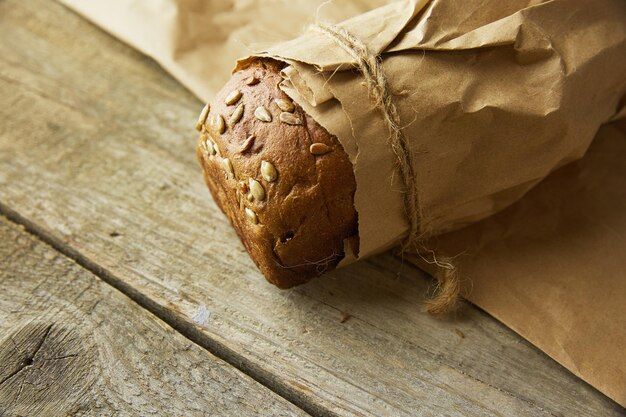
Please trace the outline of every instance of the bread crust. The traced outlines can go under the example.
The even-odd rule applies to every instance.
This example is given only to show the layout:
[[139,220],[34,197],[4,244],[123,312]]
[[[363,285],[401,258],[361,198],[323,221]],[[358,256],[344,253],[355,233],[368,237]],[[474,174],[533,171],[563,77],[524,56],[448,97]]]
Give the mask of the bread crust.
[[[281,288],[286,288],[303,283],[335,267],[344,256],[344,239],[357,236],[357,215],[353,202],[356,185],[351,162],[338,140],[308,115],[278,87],[282,79],[280,72],[283,64],[275,60],[258,59],[235,73],[210,104],[209,111],[202,114],[198,126],[202,131],[197,150],[198,159],[203,169],[205,181],[215,201],[229,219],[251,257],[269,282]],[[223,128],[218,116],[223,118]]]

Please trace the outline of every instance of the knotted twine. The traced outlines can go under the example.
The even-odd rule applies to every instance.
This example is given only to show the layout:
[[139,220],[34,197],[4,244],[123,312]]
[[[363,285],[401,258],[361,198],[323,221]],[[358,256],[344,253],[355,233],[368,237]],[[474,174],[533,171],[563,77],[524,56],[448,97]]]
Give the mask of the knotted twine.
[[[409,234],[401,246],[401,254],[410,249],[416,249],[417,253],[422,245],[420,241],[420,217],[417,182],[413,167],[412,155],[410,151],[410,143],[406,138],[400,126],[400,118],[396,107],[392,100],[387,80],[383,70],[382,58],[377,54],[373,54],[365,44],[359,39],[340,27],[324,23],[316,23],[313,28],[328,36],[352,57],[365,82],[369,96],[382,114],[384,123],[389,132],[388,143],[395,155],[398,169],[405,189],[404,198],[405,209],[409,222]],[[439,267],[439,271],[435,276],[438,282],[434,296],[426,301],[425,310],[433,315],[450,311],[455,305],[459,297],[461,286],[455,268],[451,262],[439,262],[433,255],[433,261],[424,260],[430,263],[434,263]]]

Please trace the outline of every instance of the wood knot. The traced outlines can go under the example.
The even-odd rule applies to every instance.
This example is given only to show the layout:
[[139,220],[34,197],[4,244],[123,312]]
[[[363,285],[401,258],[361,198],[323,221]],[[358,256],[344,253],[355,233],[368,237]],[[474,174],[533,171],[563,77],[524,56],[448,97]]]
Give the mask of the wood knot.
[[69,411],[81,398],[86,389],[94,383],[97,377],[97,350],[92,342],[91,338],[87,339],[75,330],[56,323],[32,321],[16,329],[0,341],[0,409],[0,415],[6,412],[10,415],[61,415]]

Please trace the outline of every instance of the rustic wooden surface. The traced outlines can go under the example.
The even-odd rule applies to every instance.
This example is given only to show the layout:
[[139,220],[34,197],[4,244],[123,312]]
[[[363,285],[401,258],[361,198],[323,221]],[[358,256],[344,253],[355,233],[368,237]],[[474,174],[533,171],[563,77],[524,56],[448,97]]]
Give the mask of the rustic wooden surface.
[[282,291],[266,284],[206,191],[195,158],[195,119],[202,105],[151,61],[54,2],[0,0],[0,39],[0,64],[0,211],[135,300],[189,338],[313,415],[412,415],[623,416],[623,409],[578,379],[507,328],[470,305],[454,320],[437,320],[421,312],[420,305],[429,282],[422,273],[388,254],[344,268],[296,290]]
[[304,415],[304,412],[187,339],[140,306],[64,256],[0,216],[0,344],[0,415],[43,416],[78,415],[110,416],[115,415],[220,415]]

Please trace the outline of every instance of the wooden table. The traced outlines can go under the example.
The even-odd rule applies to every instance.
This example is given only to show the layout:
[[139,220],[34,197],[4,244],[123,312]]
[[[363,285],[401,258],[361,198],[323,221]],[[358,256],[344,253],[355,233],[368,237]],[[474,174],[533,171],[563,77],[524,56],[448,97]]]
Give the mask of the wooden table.
[[0,256],[0,415],[325,415],[408,416],[422,415],[617,416],[625,411],[492,318],[469,305],[455,319],[436,319],[422,312],[420,306],[431,281],[416,269],[387,254],[344,268],[295,290],[281,291],[266,283],[205,189],[195,155],[195,118],[202,104],[154,63],[55,2],[39,0],[0,0]]

